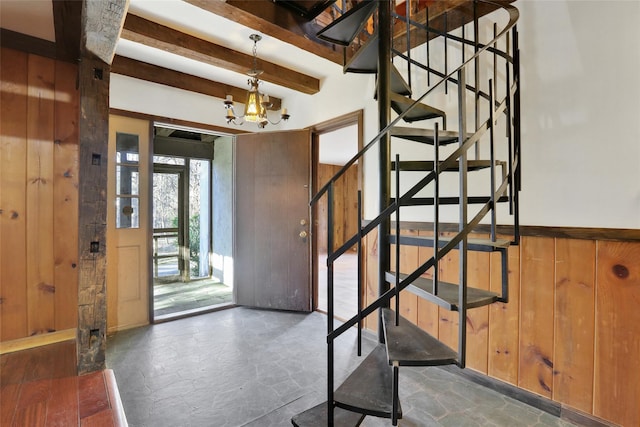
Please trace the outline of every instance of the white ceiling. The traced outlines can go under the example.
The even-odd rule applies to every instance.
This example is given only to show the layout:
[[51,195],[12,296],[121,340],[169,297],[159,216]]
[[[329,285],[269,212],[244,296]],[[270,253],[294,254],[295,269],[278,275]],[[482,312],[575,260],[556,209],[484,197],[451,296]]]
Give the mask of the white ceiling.
[[[209,12],[180,0],[130,0],[129,12],[144,18],[243,53],[252,54],[253,44],[249,37],[255,30]],[[246,87],[248,78],[245,74],[233,72],[120,38],[116,48],[116,54],[192,75],[239,87]],[[52,9],[52,0],[0,0],[0,27],[50,41],[55,41],[55,33]],[[342,70],[339,65],[278,39],[262,34],[263,38],[258,44],[258,58],[266,60],[319,79],[321,90],[323,79],[333,75],[341,74]],[[323,162],[334,164],[343,164],[353,154],[346,156],[352,149],[344,147],[345,136],[336,131],[337,140],[330,143],[331,135],[324,136],[327,146],[331,144],[332,149],[323,149]],[[268,82],[263,82],[261,88],[267,94],[281,98],[285,103],[287,97],[301,95],[297,92]]]

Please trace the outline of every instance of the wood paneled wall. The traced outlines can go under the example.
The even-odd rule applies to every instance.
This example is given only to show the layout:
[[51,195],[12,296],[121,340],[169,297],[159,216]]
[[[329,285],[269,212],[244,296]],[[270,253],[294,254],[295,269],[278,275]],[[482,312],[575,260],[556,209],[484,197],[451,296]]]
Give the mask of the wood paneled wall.
[[[357,165],[353,165],[346,172],[335,184],[334,191],[334,248],[338,247],[351,237],[357,232],[357,222],[358,214],[357,207],[358,173]],[[318,235],[318,249],[319,253],[327,253],[327,219],[328,199],[326,195],[319,200],[317,215],[318,225],[317,229]],[[324,186],[343,166],[339,166],[326,164],[319,164],[317,173],[318,179],[318,188]]]
[[[467,367],[605,420],[628,427],[640,425],[640,305],[640,242],[632,242],[524,236],[520,245],[509,248],[509,303],[469,310],[467,320]],[[405,291],[401,296],[401,314],[454,348],[457,344],[457,313],[450,313]],[[500,253],[469,253],[469,286],[501,291]],[[377,233],[373,232],[366,238],[366,299],[370,301],[377,295]],[[407,274],[433,254],[431,248],[402,248],[400,267]],[[441,280],[458,283],[457,253],[453,252],[439,263]],[[377,327],[376,316],[369,316],[365,325],[374,331]],[[427,235],[433,233],[406,229],[401,233]]]
[[77,65],[3,48],[0,53],[0,265],[0,342],[77,327],[78,281],[77,265],[78,251],[78,92],[76,87]]

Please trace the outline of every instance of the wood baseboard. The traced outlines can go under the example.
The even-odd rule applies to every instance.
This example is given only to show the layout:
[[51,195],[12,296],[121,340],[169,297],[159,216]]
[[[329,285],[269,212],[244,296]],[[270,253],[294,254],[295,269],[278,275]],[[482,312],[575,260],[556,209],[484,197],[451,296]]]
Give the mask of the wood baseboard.
[[71,340],[76,340],[77,332],[76,328],[69,329],[43,334],[36,335],[29,337],[8,341],[0,342],[0,355],[51,344]]
[[507,396],[567,421],[569,421],[585,427],[615,427],[618,425],[589,414],[580,411],[560,403],[502,381],[477,372],[469,369],[461,369],[456,366],[450,365],[439,367],[442,369]]

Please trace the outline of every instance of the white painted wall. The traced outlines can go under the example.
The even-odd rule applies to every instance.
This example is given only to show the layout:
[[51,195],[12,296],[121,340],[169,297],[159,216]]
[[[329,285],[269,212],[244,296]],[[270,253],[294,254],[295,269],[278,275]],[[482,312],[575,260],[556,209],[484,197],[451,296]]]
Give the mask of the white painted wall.
[[[521,224],[528,225],[627,228],[640,228],[640,25],[640,1],[555,0],[551,1],[520,0],[515,3],[521,13],[519,24],[522,67],[522,103],[523,191],[521,195]],[[289,96],[282,100],[292,114],[291,121],[280,128],[302,128],[364,108],[365,144],[377,134],[377,106],[373,98],[374,78],[367,75],[343,75],[338,65],[326,63],[334,69],[322,80],[320,94]],[[111,82],[111,107],[124,109],[216,125],[225,126],[220,100],[113,74]],[[365,157],[365,217],[372,218],[376,212],[378,192],[376,154]],[[449,95],[437,94],[438,101],[447,104],[455,97],[453,87]],[[409,211],[402,220],[428,219]],[[449,124],[455,123],[455,117],[449,117]]]
[[523,224],[542,225],[626,228],[640,228],[640,25],[640,1],[536,1],[526,0],[515,3],[521,12],[520,30],[522,58],[522,121],[523,165],[522,218]]

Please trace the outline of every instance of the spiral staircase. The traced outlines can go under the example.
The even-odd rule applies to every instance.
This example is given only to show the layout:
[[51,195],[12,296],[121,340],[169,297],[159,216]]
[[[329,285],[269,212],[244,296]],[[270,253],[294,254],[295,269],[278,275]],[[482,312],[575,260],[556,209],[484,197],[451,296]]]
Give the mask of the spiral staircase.
[[[344,72],[376,74],[376,97],[379,107],[379,133],[330,180],[312,199],[312,204],[327,196],[328,250],[327,401],[293,417],[292,424],[297,427],[324,426],[357,426],[368,416],[388,418],[393,426],[402,418],[399,373],[400,367],[451,365],[465,368],[467,310],[499,302],[508,303],[508,247],[519,243],[520,140],[519,63],[517,9],[507,3],[478,0],[467,1],[450,16],[445,12],[430,18],[428,8],[420,15],[409,9],[417,3],[407,1],[404,13],[395,9],[389,0],[359,2],[352,9],[336,11],[339,17],[318,33],[318,37],[344,48]],[[375,147],[379,163],[379,215],[362,224],[362,201],[358,194],[358,232],[337,248],[333,241],[334,187],[345,171]],[[335,327],[333,317],[333,263],[355,245],[358,253],[358,266],[362,265],[363,239],[376,228],[378,232],[379,296],[367,305],[363,304],[363,274],[358,268],[358,314]],[[400,301],[407,291],[458,314],[458,347],[454,350],[398,314]],[[334,382],[334,341],[353,326],[358,327],[358,352],[360,356],[363,320],[374,313],[379,317],[379,344],[336,389]],[[467,251],[497,252],[501,254],[502,289],[500,293],[475,288],[468,284]],[[433,223],[433,234],[429,237],[403,235],[400,226],[403,209],[417,209],[426,220]],[[410,274],[399,274],[402,245],[433,247],[433,255]],[[438,262],[453,250],[458,250],[459,283],[448,283],[439,279]],[[450,211],[453,205],[458,217],[455,233],[443,235],[444,224],[440,219],[442,209]],[[498,213],[507,216],[510,234],[497,237]],[[422,152],[428,159],[391,157],[391,151]],[[470,232],[487,231],[487,239],[470,238]],[[448,129],[447,114],[456,117],[456,128]],[[455,105],[436,106],[438,101],[452,97]],[[481,42],[479,32],[490,33],[494,34]],[[412,150],[403,150],[403,144],[413,144]],[[395,251],[395,262],[391,265],[392,246]],[[501,19],[500,28],[490,20]],[[449,96],[450,85],[456,96]],[[456,52],[459,59],[451,60]]]

